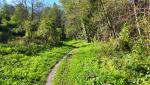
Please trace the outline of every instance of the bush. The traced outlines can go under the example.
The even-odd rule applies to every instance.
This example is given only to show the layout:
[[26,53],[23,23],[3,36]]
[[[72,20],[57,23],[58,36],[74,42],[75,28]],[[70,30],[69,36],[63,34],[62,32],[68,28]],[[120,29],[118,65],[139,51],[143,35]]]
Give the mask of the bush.
[[119,34],[119,38],[115,39],[116,40],[115,43],[115,47],[117,51],[123,51],[121,50],[126,51],[131,51],[132,46],[130,42],[131,41],[129,36],[130,32],[130,25],[126,23],[125,23],[120,33]]
[[29,39],[33,38],[32,37],[32,22],[28,20],[27,20],[23,23],[23,27],[25,30],[25,37]]
[[7,43],[7,41],[14,38],[14,36],[6,32],[0,32],[0,42],[5,43]]
[[37,34],[37,38],[38,37],[46,42],[48,42],[55,45],[56,44],[58,43],[60,39],[59,40],[59,35],[56,29],[57,28],[53,28],[52,23],[52,22],[46,20],[42,20],[40,23],[40,25],[36,34]]

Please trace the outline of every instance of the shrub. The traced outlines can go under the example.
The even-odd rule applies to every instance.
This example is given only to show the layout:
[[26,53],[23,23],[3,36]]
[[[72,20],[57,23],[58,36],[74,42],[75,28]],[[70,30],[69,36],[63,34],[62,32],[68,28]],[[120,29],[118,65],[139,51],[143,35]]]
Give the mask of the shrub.
[[127,51],[131,51],[130,36],[129,38],[130,29],[130,25],[126,23],[123,25],[123,27],[120,33],[119,34],[119,38],[115,39],[116,40],[114,45],[115,45],[116,50],[119,50],[117,51],[122,50]]
[[32,22],[28,20],[26,20],[23,24],[23,26],[25,30],[25,36],[27,39],[31,39],[32,37]]
[[52,24],[53,23],[47,20],[42,20],[40,23],[40,25],[36,34],[37,34],[37,37],[41,38],[41,39],[46,41],[44,42],[50,42],[52,44],[57,44],[58,43],[60,39],[59,40],[59,35],[56,29],[57,28],[53,28]]

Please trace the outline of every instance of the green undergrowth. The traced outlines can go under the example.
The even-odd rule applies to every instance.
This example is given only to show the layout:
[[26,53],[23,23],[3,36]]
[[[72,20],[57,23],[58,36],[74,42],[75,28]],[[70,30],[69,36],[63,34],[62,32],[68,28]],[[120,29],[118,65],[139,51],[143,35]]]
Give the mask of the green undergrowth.
[[25,46],[21,45],[15,46],[11,45],[3,44],[0,45],[0,85],[41,85],[45,83],[47,76],[50,70],[63,56],[73,49],[74,42],[75,44],[80,43],[77,41],[67,41],[69,42],[64,42],[64,44],[60,46],[54,47],[53,47],[46,45],[47,46],[33,45]]
[[86,41],[82,40],[73,40],[65,42],[64,41],[64,45],[67,45],[72,47],[79,48],[87,46],[88,44]]
[[94,42],[96,43],[92,43],[85,45],[84,46],[80,45],[81,47],[77,49],[76,53],[73,56],[72,54],[72,59],[67,60],[67,59],[62,62],[58,70],[54,80],[53,83],[53,85],[149,85],[150,83],[150,56],[148,56],[144,54],[141,53],[138,47],[134,47],[131,52],[119,51],[119,52],[115,50],[114,46],[113,48],[113,43],[109,42]]

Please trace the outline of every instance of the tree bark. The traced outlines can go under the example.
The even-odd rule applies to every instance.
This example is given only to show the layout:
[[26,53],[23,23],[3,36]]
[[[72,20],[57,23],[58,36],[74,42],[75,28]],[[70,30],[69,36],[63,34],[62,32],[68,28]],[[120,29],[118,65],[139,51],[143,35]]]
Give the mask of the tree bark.
[[32,4],[32,8],[31,12],[32,10],[31,19],[33,22],[33,18],[34,14],[33,16],[34,6],[33,8],[34,5],[32,1],[31,6]]
[[83,27],[83,32],[84,36],[88,43],[92,42],[91,41],[87,33],[85,25],[83,19],[81,19],[82,29]]
[[114,38],[116,37],[116,35],[115,31],[114,26],[112,26],[110,18],[108,15],[108,13],[105,9],[103,2],[100,0],[100,3],[104,12],[104,15],[106,19],[107,23],[107,25],[111,31]]
[[136,2],[134,0],[133,2],[133,7],[135,19],[136,27],[138,31],[139,36],[141,36],[140,26],[139,25],[137,12]]

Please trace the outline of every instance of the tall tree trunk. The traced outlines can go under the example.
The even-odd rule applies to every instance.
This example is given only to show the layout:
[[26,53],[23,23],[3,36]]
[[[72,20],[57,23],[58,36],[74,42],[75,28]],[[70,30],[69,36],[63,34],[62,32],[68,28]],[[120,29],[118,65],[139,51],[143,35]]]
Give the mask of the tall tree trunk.
[[81,18],[81,21],[83,32],[85,38],[87,41],[87,38],[85,26],[83,20]]
[[104,15],[106,19],[107,23],[107,25],[111,31],[114,38],[116,37],[114,26],[112,26],[110,17],[108,16],[108,12],[106,10],[102,1],[103,0],[100,0],[100,3],[104,12]]
[[135,19],[136,27],[138,31],[139,35],[140,37],[141,35],[140,26],[139,25],[137,12],[136,2],[134,0],[133,3],[133,7]]
[[32,6],[34,6],[33,2],[31,3],[32,7],[31,13],[32,11],[31,18],[32,22],[33,20],[33,18],[34,14],[33,16],[34,7]]
[[[34,2],[31,0],[31,24],[32,28],[31,26],[32,29],[30,30],[32,34],[32,32],[32,31],[34,28],[33,22],[34,18]],[[31,34],[31,38],[30,39],[34,38],[33,37]]]
[[83,19],[81,19],[81,23],[83,31],[84,36],[88,43],[89,41],[90,43],[90,40],[87,34],[86,28],[84,23]]

